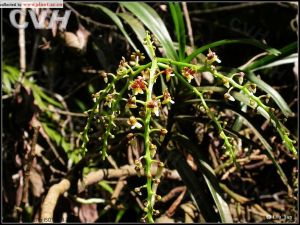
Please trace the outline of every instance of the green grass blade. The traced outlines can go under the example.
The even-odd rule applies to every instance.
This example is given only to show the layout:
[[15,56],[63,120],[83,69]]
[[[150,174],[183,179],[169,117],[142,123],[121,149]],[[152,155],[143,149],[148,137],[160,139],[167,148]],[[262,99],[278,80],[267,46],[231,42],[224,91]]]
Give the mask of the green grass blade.
[[225,223],[229,223],[233,221],[231,215],[228,204],[225,201],[222,197],[223,193],[219,186],[218,181],[215,175],[213,170],[203,159],[203,157],[199,150],[198,146],[197,146],[185,136],[181,134],[177,134],[175,138],[181,146],[181,147],[186,149],[196,156],[199,161],[199,166],[200,164],[199,170],[200,170],[202,174],[216,206],[217,206],[219,215],[220,215],[221,221]]
[[103,188],[103,189],[107,191],[111,194],[113,194],[113,190],[114,191],[112,187],[106,182],[108,181],[103,180],[97,183]]
[[183,60],[185,56],[186,35],[184,20],[182,13],[182,11],[178,2],[173,3],[171,2],[170,1],[169,5],[171,13],[175,27],[175,31],[179,45],[179,51],[178,49],[179,55],[179,60]]
[[243,70],[251,70],[253,71],[257,68],[261,67],[278,60],[283,58],[296,52],[297,50],[297,42],[294,42],[286,46],[279,50],[281,53],[279,56],[275,55],[268,55],[260,59],[253,62],[245,67],[241,67],[238,69]]
[[213,200],[212,202],[208,193],[208,196],[206,190],[208,189],[204,179],[203,180],[203,176],[200,182],[200,177],[197,177],[196,175],[191,168],[187,163],[184,156],[178,151],[173,150],[168,153],[169,159],[173,166],[175,167],[183,181],[194,198],[197,205],[206,222],[217,222],[221,220],[217,217],[220,217],[216,213],[213,207]]
[[293,53],[295,54],[292,54],[284,58],[273,62],[263,66],[256,68],[252,70],[253,72],[259,70],[267,68],[270,68],[283,65],[288,64],[294,63],[298,62],[298,53]]
[[120,209],[117,214],[115,219],[115,223],[118,223],[122,218],[126,211],[126,209]]
[[256,40],[250,39],[246,39],[230,40],[224,39],[226,40],[222,40],[208,44],[197,49],[184,60],[184,62],[189,62],[194,58],[201,53],[202,53],[210,48],[212,48],[229,44],[247,44],[255,46],[264,50],[268,52],[270,54],[278,56],[281,52],[276,49],[270,47]]
[[200,163],[202,172],[203,172],[204,178],[209,188],[217,207],[222,221],[224,223],[232,223],[233,221],[229,208],[228,204],[226,203],[221,194],[222,192],[219,186],[219,184],[212,168],[205,162],[201,159],[199,158]]
[[156,12],[155,10],[145,3],[139,2],[121,2],[120,4],[133,13],[157,38],[160,42],[163,48],[164,48],[165,54],[168,58],[177,60],[178,56],[174,47],[172,40],[168,31],[164,23],[160,17]]
[[[118,14],[131,28],[135,33],[137,36],[138,40],[142,43],[143,43],[146,36],[146,31],[143,25],[139,20],[135,18],[130,14],[126,12],[124,13],[118,13]],[[147,47],[144,45],[143,45],[149,57],[151,57],[148,47]]]
[[105,14],[111,18],[111,19],[117,26],[126,38],[135,51],[137,51],[137,48],[129,36],[124,27],[122,22],[119,17],[118,17],[116,13],[115,13],[109,9],[101,5],[92,4],[76,3],[76,4],[90,7],[98,9],[101,9]]

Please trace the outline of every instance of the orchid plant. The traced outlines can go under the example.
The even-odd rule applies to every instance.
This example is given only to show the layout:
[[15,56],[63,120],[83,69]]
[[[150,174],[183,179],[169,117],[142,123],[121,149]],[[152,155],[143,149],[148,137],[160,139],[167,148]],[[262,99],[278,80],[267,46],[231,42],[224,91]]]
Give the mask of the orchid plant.
[[[168,90],[167,84],[159,94],[154,87],[158,82],[159,79],[165,83],[170,84],[172,79],[176,79],[194,93],[200,100],[201,104],[200,108],[213,122],[223,142],[223,147],[233,163],[238,167],[239,166],[236,160],[236,153],[239,148],[236,139],[225,131],[226,123],[220,120],[218,114],[211,109],[206,102],[204,95],[212,91],[200,91],[193,83],[196,73],[203,72],[208,72],[223,83],[227,90],[224,95],[225,101],[235,101],[236,97],[231,93],[235,89],[239,91],[248,99],[249,106],[267,115],[274,126],[277,130],[285,146],[297,157],[297,152],[294,146],[295,141],[291,139],[287,130],[274,114],[275,109],[266,105],[270,95],[256,96],[256,84],[249,81],[244,81],[245,73],[241,71],[225,75],[217,70],[216,63],[221,63],[221,61],[215,52],[209,49],[204,63],[197,65],[178,61],[167,58],[161,58],[156,56],[156,44],[148,31],[143,44],[149,49],[151,62],[143,64],[145,59],[144,54],[139,51],[132,53],[129,63],[123,57],[116,74],[108,73],[102,74],[104,81],[108,83],[107,87],[94,95],[95,105],[89,113],[89,118],[83,133],[83,145],[82,143],[83,155],[87,150],[87,144],[89,140],[88,133],[92,121],[96,114],[104,115],[99,123],[103,124],[105,128],[105,133],[100,137],[102,145],[98,148],[104,161],[109,153],[109,140],[114,137],[114,131],[117,130],[116,120],[124,111],[127,116],[128,133],[127,136],[129,145],[138,136],[142,137],[144,145],[144,153],[140,158],[135,160],[135,167],[137,174],[145,176],[147,180],[145,185],[135,188],[136,192],[141,195],[141,189],[146,189],[147,194],[142,221],[149,222],[154,222],[153,216],[157,215],[160,212],[154,208],[155,202],[161,199],[161,195],[156,194],[164,166],[164,163],[160,161],[157,151],[169,131],[157,122],[163,109],[169,109],[172,104],[177,104]],[[121,81],[125,79],[126,83],[121,90],[116,90],[116,83]],[[156,167],[155,176],[152,172],[152,167]],[[123,100],[126,104],[120,104]]]

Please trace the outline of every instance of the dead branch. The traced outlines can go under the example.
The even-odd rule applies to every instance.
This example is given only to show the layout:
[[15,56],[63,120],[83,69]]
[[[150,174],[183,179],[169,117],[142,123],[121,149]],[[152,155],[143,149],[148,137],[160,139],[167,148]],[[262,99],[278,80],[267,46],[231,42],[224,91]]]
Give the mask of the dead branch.
[[60,183],[56,184],[51,187],[50,188],[43,203],[41,211],[41,222],[45,223],[49,222],[53,222],[53,213],[59,197],[70,188],[71,184],[69,180],[67,179],[63,179]]
[[176,187],[172,189],[169,193],[162,197],[161,202],[165,203],[166,202],[173,198],[178,192],[181,192],[186,189],[186,186],[178,186],[180,187]]
[[182,2],[182,4],[184,15],[185,18],[188,31],[188,34],[191,47],[194,48],[193,30],[192,29],[190,18],[187,6],[187,3],[186,2]]
[[[19,40],[20,58],[20,71],[21,73],[20,80],[22,79],[24,74],[26,71],[26,56],[25,39],[25,30],[24,28],[20,28],[19,31]],[[22,8],[21,11],[19,22],[19,24],[23,24],[22,25],[25,23],[26,13],[26,8]]]
[[35,156],[35,148],[40,127],[34,127],[34,131],[33,138],[30,151],[28,155],[27,162],[25,162],[24,171],[24,183],[22,195],[22,203],[23,203],[25,207],[27,203],[28,205],[28,193],[29,183],[30,173],[32,166],[32,162]]
[[[122,177],[135,176],[137,173],[135,169],[135,165],[126,165],[118,169],[102,169],[90,173],[85,177],[84,177],[82,181],[78,181],[78,193],[84,191],[87,186],[97,183],[103,179],[107,179],[118,178]],[[54,185],[50,188],[42,205],[41,214],[41,222],[52,222],[53,217],[53,213],[59,197],[65,192],[69,190],[71,186],[71,176],[67,176],[69,177],[63,179],[60,183]],[[180,180],[181,178],[176,170],[172,170],[164,169],[163,172],[163,177],[169,179],[173,179]],[[152,174],[155,175],[157,170],[157,166],[153,166],[151,169]]]
[[185,194],[187,189],[186,190],[186,186],[182,191],[181,193],[172,204],[169,208],[166,213],[167,216],[170,217],[174,214],[176,210],[182,201],[183,198]]

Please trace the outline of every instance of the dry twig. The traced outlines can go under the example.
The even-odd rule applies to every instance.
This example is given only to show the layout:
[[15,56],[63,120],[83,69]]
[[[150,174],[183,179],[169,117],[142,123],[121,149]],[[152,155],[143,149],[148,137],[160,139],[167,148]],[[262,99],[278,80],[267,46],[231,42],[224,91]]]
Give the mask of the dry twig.
[[[135,169],[135,165],[126,165],[118,169],[102,169],[90,173],[85,177],[84,177],[82,181],[78,181],[78,191],[79,193],[85,190],[86,187],[93,184],[98,182],[104,179],[108,179],[124,177],[133,176],[138,175]],[[54,185],[50,188],[42,205],[41,212],[41,222],[52,222],[53,217],[53,213],[59,197],[65,192],[69,190],[71,186],[70,180],[72,179],[71,175],[67,178],[62,179],[60,183]],[[179,180],[181,179],[177,171],[173,170],[163,169],[163,177],[170,179],[175,179]],[[151,168],[152,175],[156,175],[157,166]]]

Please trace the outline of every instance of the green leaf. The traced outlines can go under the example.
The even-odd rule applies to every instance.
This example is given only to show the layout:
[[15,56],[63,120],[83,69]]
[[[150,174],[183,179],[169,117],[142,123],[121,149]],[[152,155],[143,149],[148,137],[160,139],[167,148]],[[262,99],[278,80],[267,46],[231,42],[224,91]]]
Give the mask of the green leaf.
[[[176,169],[180,175],[180,176],[195,200],[196,204],[200,210],[202,215],[206,222],[219,222],[220,220],[219,216],[216,213],[213,206],[213,202],[211,196],[207,195],[208,188],[204,179],[202,176],[196,176],[196,175],[191,168],[187,163],[184,156],[181,152],[173,150],[168,152],[169,159],[172,164]],[[174,136],[174,140],[178,141],[177,137],[176,135],[176,139]]]
[[71,144],[67,142],[61,134],[54,129],[53,129],[44,122],[42,122],[42,125],[45,131],[50,138],[51,139],[55,142],[57,146],[61,146],[64,150],[66,152],[68,152],[70,149]]
[[60,108],[63,108],[62,104],[59,102],[50,97],[43,91],[41,87],[26,79],[24,82],[24,86],[25,85],[30,88],[31,88],[32,91],[35,99],[37,102],[38,106],[44,109],[48,107],[47,106],[45,103],[45,101],[49,103]]
[[126,209],[123,209],[119,210],[116,216],[115,223],[118,223],[121,219],[126,211]]
[[11,81],[17,81],[19,77],[20,73],[20,71],[16,68],[15,67],[4,64],[3,67],[3,71],[8,74]]
[[145,3],[141,2],[121,2],[120,4],[126,8],[134,14],[138,19],[142,21],[145,26],[155,35],[160,42],[162,46],[164,49],[166,56],[171,59],[177,60],[178,57],[169,33],[165,25],[160,17],[156,12],[155,10]]
[[185,56],[186,35],[184,20],[180,6],[178,2],[172,3],[173,2],[169,2],[170,9],[173,20],[175,27],[176,37],[177,35],[177,40],[179,44],[179,60],[183,60]]
[[268,55],[262,58],[251,63],[251,64],[244,67],[241,67],[238,69],[247,71],[251,70],[253,71],[256,69],[278,60],[294,53],[297,51],[297,42],[294,42],[286,46],[279,50],[281,53],[282,54],[278,56],[276,55]]
[[201,168],[203,175],[212,195],[218,209],[221,219],[223,223],[231,223],[233,222],[229,208],[228,204],[226,203],[221,194],[222,192],[219,186],[219,184],[213,170],[205,161],[200,158],[198,158],[200,162]]
[[126,38],[135,51],[137,51],[137,48],[129,36],[124,27],[121,20],[119,18],[116,13],[115,13],[109,9],[101,5],[97,4],[91,4],[75,3],[77,4],[94,8],[99,9],[100,9],[108,16],[109,16],[112,20],[117,26]]
[[264,50],[265,50],[271,54],[276,56],[280,54],[281,52],[276,49],[270,47],[256,40],[252,39],[246,39],[230,40],[224,39],[226,40],[222,40],[208,44],[197,49],[184,60],[184,62],[189,62],[194,58],[201,53],[202,53],[210,48],[212,48],[229,44],[247,44],[255,46]]
[[[118,13],[119,16],[125,21],[126,21],[135,33],[136,34],[139,41],[143,44],[144,40],[146,36],[146,31],[142,23],[137,19],[133,17],[130,13],[126,12],[124,13]],[[149,56],[150,58],[151,56],[149,50],[145,45],[143,45],[146,51]]]
[[298,53],[293,53],[295,54],[292,54],[282,59],[280,59],[266,65],[259,67],[256,68],[252,70],[253,72],[259,70],[267,68],[272,68],[274,67],[283,65],[288,64],[294,63],[298,62]]
[[294,114],[286,102],[282,97],[275,89],[265,82],[257,77],[253,72],[249,71],[248,71],[246,75],[247,78],[254,83],[257,84],[258,87],[264,91],[269,94],[276,103],[281,110],[283,114],[287,117],[292,116],[294,116]]
[[101,181],[97,183],[103,188],[103,189],[107,191],[111,194],[113,194],[113,190],[114,191],[112,187],[104,180]]
[[12,91],[12,85],[14,85],[17,80],[18,80],[20,72],[19,71],[17,68],[4,64],[3,67],[2,85],[3,89],[4,92],[10,94]]
[[186,136],[179,134],[180,135],[176,135],[176,140],[180,143],[181,147],[189,150],[192,154],[196,155],[196,156],[199,161],[199,165],[200,165],[199,169],[201,172],[207,185],[215,203],[218,209],[218,212],[223,223],[229,223],[233,222],[229,208],[228,204],[227,204],[223,198],[223,193],[220,187],[219,188],[219,183],[215,175],[213,170],[203,159],[204,157],[200,152],[199,148],[193,142],[189,140]]

